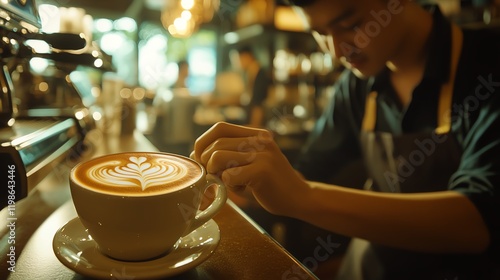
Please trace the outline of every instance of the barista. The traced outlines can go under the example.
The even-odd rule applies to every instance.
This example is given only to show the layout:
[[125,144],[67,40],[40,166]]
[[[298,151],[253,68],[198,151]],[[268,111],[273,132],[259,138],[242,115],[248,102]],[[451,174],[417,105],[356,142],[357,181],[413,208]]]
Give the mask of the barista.
[[[316,125],[295,169],[287,161],[268,131],[219,123],[197,139],[193,156],[207,167],[208,172],[219,174],[228,187],[236,191],[249,189],[261,205],[272,213],[297,218],[337,233],[354,237],[336,278],[341,279],[499,279],[500,203],[500,141],[497,134],[500,129],[500,58],[498,37],[485,30],[465,30],[447,21],[436,6],[426,8],[407,0],[318,0],[314,1],[294,1],[322,45],[328,48],[347,68],[338,82],[333,100]],[[332,175],[350,162],[358,159],[364,160],[369,178],[364,191],[325,183]]]

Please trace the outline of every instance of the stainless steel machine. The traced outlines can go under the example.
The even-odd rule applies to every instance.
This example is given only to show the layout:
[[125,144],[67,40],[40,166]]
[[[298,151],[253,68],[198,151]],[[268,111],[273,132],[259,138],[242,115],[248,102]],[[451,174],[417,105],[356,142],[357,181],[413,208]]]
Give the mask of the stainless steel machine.
[[[0,209],[27,196],[32,189],[41,181],[51,168],[66,157],[69,153],[74,152],[74,147],[83,140],[87,131],[93,127],[92,119],[80,95],[80,89],[68,79],[70,72],[78,65],[92,65],[95,57],[88,53],[80,53],[64,52],[64,50],[76,50],[83,49],[88,42],[79,34],[66,34],[62,33],[46,34],[40,32],[41,24],[37,9],[34,0],[1,0],[0,5],[0,150],[0,167],[2,178],[0,197]],[[37,77],[45,80],[56,88],[65,88],[62,94],[67,96],[72,95],[71,102],[50,106],[50,99],[45,105],[37,101],[31,90],[22,90],[12,82],[11,73],[21,65],[27,65],[27,61],[34,57],[39,57],[53,60],[62,66],[57,69],[58,75],[54,74],[49,77]],[[41,40],[49,44],[57,52],[49,53],[37,53],[25,42],[30,39]],[[23,81],[24,85],[34,83],[34,75],[29,76]],[[24,106],[31,102],[35,106]],[[110,69],[109,62],[104,69]],[[15,95],[19,88],[18,96]]]

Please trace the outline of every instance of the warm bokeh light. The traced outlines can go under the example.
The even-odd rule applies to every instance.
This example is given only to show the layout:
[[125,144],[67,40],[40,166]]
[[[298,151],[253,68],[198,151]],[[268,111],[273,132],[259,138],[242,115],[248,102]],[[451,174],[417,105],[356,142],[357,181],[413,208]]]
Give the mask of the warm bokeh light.
[[102,67],[104,63],[102,59],[99,58],[94,61],[94,65],[97,69],[98,68]]
[[192,14],[191,12],[186,10],[187,11],[183,11],[181,14],[181,18],[185,20],[190,20],[192,18]]
[[136,87],[138,88],[136,88],[132,91],[132,95],[134,98],[134,99],[138,100],[142,100],[145,96],[146,92],[144,88]]
[[98,32],[103,33],[109,32],[113,30],[113,21],[112,21],[108,19],[96,19],[94,22],[94,27]]
[[47,92],[49,88],[49,86],[47,82],[40,82],[38,85],[38,90],[42,92]]
[[130,98],[132,95],[132,90],[129,88],[122,88],[119,93],[121,98],[126,99]]
[[198,29],[199,25],[212,19],[214,14],[219,9],[220,0],[170,0],[163,8],[161,16],[161,21],[165,29],[174,37],[185,38],[191,36]]
[[180,4],[183,9],[188,10],[192,9],[194,7],[195,1],[193,0],[182,0],[179,2],[181,2]]
[[293,7],[279,6],[275,8],[274,23],[277,29],[283,30],[303,32],[307,30],[307,27],[302,19]]
[[38,73],[42,73],[46,70],[49,65],[49,61],[45,59],[41,58],[38,58],[34,57],[36,58],[31,58],[29,62],[30,66],[30,67],[34,72]]
[[57,6],[48,4],[41,4],[38,8],[39,16],[40,14],[40,19],[42,24],[42,28],[41,30],[46,33],[54,33],[59,31],[60,29],[60,14],[59,9]]
[[114,21],[113,24],[115,30],[119,30],[129,32],[133,32],[137,31],[137,24],[135,20],[129,17],[123,17]]

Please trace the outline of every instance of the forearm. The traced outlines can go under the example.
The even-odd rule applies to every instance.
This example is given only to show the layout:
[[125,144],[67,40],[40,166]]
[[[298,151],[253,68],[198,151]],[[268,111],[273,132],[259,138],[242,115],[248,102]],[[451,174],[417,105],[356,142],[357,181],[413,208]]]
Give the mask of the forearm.
[[489,243],[489,234],[481,217],[471,202],[464,196],[453,191],[449,191],[421,194],[392,194],[358,190],[310,182],[311,189],[295,213],[296,218],[302,219],[321,227],[342,234],[362,238],[380,244],[405,249],[425,252],[446,253],[477,253],[485,250]]
[[456,192],[450,191],[408,194],[380,193],[305,181],[291,166],[269,131],[222,123],[217,123],[195,142],[195,159],[204,165],[209,173],[221,174],[221,178],[229,189],[236,190],[249,188],[258,202],[268,211],[277,215],[285,215],[303,220],[331,231],[344,235],[363,238],[379,244],[416,251],[442,253],[478,253],[484,251],[490,243],[489,233],[479,212],[468,198]]

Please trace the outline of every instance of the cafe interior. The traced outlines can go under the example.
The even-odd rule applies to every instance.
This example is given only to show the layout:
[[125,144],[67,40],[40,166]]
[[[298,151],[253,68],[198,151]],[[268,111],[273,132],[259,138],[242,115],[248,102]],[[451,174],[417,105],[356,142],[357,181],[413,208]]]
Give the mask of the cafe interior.
[[[67,178],[69,170],[81,160],[103,154],[125,151],[158,151],[190,156],[195,140],[214,124],[221,121],[246,125],[249,112],[244,109],[248,102],[247,79],[238,59],[238,48],[250,48],[259,64],[269,71],[271,77],[267,95],[263,103],[263,119],[258,126],[272,131],[277,143],[291,163],[296,159],[311,130],[333,93],[333,85],[344,68],[324,51],[304,25],[299,15],[283,1],[265,0],[100,0],[1,0],[0,5],[1,59],[2,63],[0,113],[0,156],[2,165],[16,167],[15,209],[17,230],[14,237],[7,226],[1,229],[0,279],[82,279],[78,275],[102,277],[98,274],[86,274],[86,269],[72,271],[57,259],[51,247],[53,234],[72,214]],[[187,259],[171,270],[181,274],[180,279],[319,279],[336,271],[349,238],[335,235],[297,220],[271,215],[244,197],[230,197],[229,205],[216,218],[221,232],[221,241],[213,255],[205,262]],[[458,24],[467,27],[500,29],[500,2],[496,0],[435,0],[445,15]],[[313,258],[315,250],[331,237],[337,245],[326,259]],[[341,176],[336,179],[343,184],[358,188],[363,180],[362,176]],[[111,275],[112,279],[126,279],[127,266],[117,268]],[[11,209],[2,198],[1,221],[7,220]],[[10,241],[13,237],[16,245],[15,257],[9,255]],[[15,261],[16,272],[9,271],[9,261]]]

